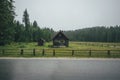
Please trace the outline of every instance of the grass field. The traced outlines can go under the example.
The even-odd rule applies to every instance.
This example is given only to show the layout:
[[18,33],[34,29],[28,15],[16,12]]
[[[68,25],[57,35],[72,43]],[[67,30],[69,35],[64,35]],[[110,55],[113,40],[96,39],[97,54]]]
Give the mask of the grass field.
[[[117,58],[115,57],[119,58],[120,56],[120,43],[109,43],[93,42],[71,42],[69,43],[69,47],[64,47],[56,48],[48,47],[53,44],[51,42],[47,43],[46,42],[44,46],[37,46],[37,43],[35,42],[31,42],[33,43],[12,43],[9,45],[4,46],[0,46],[0,57],[44,57],[42,56],[47,57],[54,57],[52,56],[57,57],[112,57]],[[24,54],[23,55],[19,54],[21,53],[21,49],[23,49]],[[110,50],[110,56],[107,55],[109,54],[108,50]],[[35,52],[32,50],[35,49]],[[44,55],[43,52],[43,48],[44,50]],[[91,53],[90,51],[91,49]]]

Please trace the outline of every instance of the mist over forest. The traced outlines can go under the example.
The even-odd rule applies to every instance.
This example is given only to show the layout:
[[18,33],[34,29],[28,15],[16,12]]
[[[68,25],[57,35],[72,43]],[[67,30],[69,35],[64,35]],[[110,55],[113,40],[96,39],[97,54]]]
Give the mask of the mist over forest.
[[[22,24],[20,21],[14,19],[17,14],[15,12],[15,6],[13,5],[14,1],[12,0],[1,0],[0,5],[0,45],[10,44],[12,42],[36,42],[40,39],[44,39],[47,42],[52,41],[52,37],[58,32],[56,31],[55,31],[51,28],[46,27],[42,28],[38,25],[37,21],[35,19],[33,22],[29,22],[31,21],[29,17],[30,15],[26,8],[23,12]],[[119,38],[120,32],[120,25],[110,26],[101,26],[97,25],[99,26],[94,26],[90,28],[86,28],[74,30],[64,31],[63,29],[63,31],[67,37],[68,37],[70,41],[81,41],[98,42],[120,42],[120,36]]]

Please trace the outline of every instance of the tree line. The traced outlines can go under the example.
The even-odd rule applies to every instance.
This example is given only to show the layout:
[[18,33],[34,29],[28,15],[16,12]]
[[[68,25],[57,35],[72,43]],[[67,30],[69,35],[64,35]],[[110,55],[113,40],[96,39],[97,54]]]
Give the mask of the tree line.
[[15,15],[16,17],[15,10],[15,6],[13,5],[14,1],[12,0],[1,0],[0,3],[0,45],[10,44],[12,42],[35,42],[39,40],[41,38],[45,39],[46,41],[50,41],[51,39],[51,35],[53,34],[54,30],[49,28],[40,28],[38,25],[36,20],[35,20],[32,22],[30,22],[29,15],[27,9],[25,9],[25,11],[23,13],[23,23],[18,22],[20,21],[15,20]]
[[[14,1],[12,0],[0,0],[0,45],[10,44],[12,42],[35,42],[42,38],[46,41],[51,41],[51,36],[55,33],[56,33],[53,29],[47,28],[40,28],[40,27],[35,19],[33,22],[30,22],[29,14],[28,14],[27,8],[23,13],[23,20],[22,18],[23,23],[19,22],[20,21],[15,20],[16,13],[15,12],[15,6],[13,5]],[[68,31],[64,31],[64,32],[68,38],[72,41],[85,41],[102,42],[120,42],[120,36],[119,38],[120,32],[120,26],[118,25],[116,26],[112,26],[108,27],[104,26],[100,26],[96,27],[88,28],[81,29]]]
[[14,21],[15,27],[15,38],[14,36],[15,42],[35,42],[42,38],[43,39],[46,41],[50,41],[51,39],[51,37],[54,32],[54,30],[49,28],[40,28],[38,25],[36,20],[34,21],[33,22],[33,23],[30,22],[29,15],[27,11],[27,9],[25,9],[25,11],[23,13],[23,21],[24,25],[22,24],[18,21]]
[[80,29],[72,31],[64,31],[64,32],[68,37],[70,40],[75,41],[84,41],[99,42],[120,42],[120,25],[115,25],[117,26],[110,26],[108,27],[104,26],[100,26],[89,28]]

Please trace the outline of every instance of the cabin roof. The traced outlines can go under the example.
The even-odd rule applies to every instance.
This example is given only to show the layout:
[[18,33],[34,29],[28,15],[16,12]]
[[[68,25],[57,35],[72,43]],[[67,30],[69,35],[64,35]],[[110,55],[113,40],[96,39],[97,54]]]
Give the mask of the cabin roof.
[[[63,32],[64,31],[59,31],[52,39],[54,40],[58,38],[58,37],[63,39],[64,37],[65,40],[69,40]],[[58,36],[61,35],[61,37]]]

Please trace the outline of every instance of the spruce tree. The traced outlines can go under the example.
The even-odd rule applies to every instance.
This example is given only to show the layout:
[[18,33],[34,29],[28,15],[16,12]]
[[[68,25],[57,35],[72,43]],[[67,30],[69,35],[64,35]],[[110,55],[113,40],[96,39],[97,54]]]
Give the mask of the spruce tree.
[[14,23],[13,25],[15,14],[14,9],[15,7],[13,5],[14,1],[12,0],[0,0],[0,45],[4,45],[9,43],[13,41],[14,39]]
[[25,41],[28,42],[30,41],[31,34],[30,31],[30,22],[29,15],[27,11],[27,10],[26,8],[23,14],[23,20],[25,27]]

